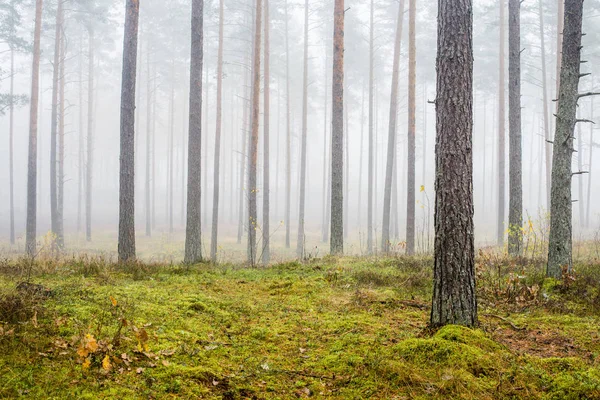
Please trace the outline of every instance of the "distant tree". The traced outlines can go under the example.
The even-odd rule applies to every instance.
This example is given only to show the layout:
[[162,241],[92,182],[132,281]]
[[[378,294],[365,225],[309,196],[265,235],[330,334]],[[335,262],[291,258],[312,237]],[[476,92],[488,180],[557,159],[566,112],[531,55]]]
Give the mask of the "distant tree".
[[547,270],[547,276],[560,279],[564,269],[569,272],[572,270],[572,199],[571,194],[573,145],[575,125],[578,121],[576,114],[578,99],[595,93],[578,94],[578,89],[580,77],[583,0],[566,0],[564,4],[565,8],[564,19],[564,29],[562,37],[562,56],[556,125],[553,146],[552,179],[551,196],[549,248]]
[[189,128],[188,151],[188,179],[186,236],[184,262],[189,263],[195,263],[202,260],[201,236],[201,141],[202,128],[201,123],[202,101],[202,74],[203,52],[203,0],[192,0],[191,29],[190,89],[189,94]]
[[118,254],[120,262],[126,262],[136,258],[135,232],[135,115],[137,51],[138,34],[139,0],[126,0],[126,12],[123,51],[123,65],[121,95],[120,140],[120,179],[119,202],[119,225]]
[[331,185],[331,233],[330,250],[332,254],[343,254],[344,246],[344,178],[344,66],[344,0],[335,0],[334,7],[333,56],[332,91],[332,124],[331,169],[332,180]]
[[270,158],[270,130],[270,98],[270,43],[269,32],[270,28],[269,9],[269,0],[264,0],[264,11],[265,15],[264,20],[264,106],[264,131],[263,144],[264,148],[263,155],[263,209],[262,240],[262,263],[266,265],[270,262]]
[[156,78],[151,72],[151,60],[150,42],[148,45],[146,52],[147,74],[146,107],[146,142],[145,185],[145,200],[144,204],[145,212],[145,235],[150,238],[152,234],[151,193],[151,184],[152,180],[151,175],[151,155],[152,133],[152,122],[154,119],[154,115],[152,107],[153,92],[152,83]]
[[368,104],[369,110],[368,137],[368,176],[367,181],[368,185],[367,194],[367,254],[371,254],[373,249],[373,211],[374,181],[375,153],[374,122],[375,118],[374,111],[374,1],[371,0],[370,5],[369,45],[369,100]]
[[505,217],[505,194],[506,190],[505,185],[506,174],[505,169],[506,158],[505,127],[505,0],[499,0],[499,5],[500,9],[499,18],[499,69],[498,92],[498,207],[497,212],[497,243],[500,247],[504,245],[504,233],[505,229],[504,225]]
[[409,71],[408,110],[408,138],[407,143],[408,147],[407,156],[407,210],[406,233],[406,251],[407,255],[413,255],[415,250],[415,212],[416,202],[415,198],[416,172],[416,22],[416,0],[409,0]]
[[522,251],[522,214],[523,210],[522,175],[521,95],[521,49],[520,8],[521,0],[509,0],[509,189],[509,217],[508,252],[512,255],[520,255]]
[[473,10],[471,0],[438,0],[437,86],[436,109],[437,116],[436,159],[435,244],[433,297],[430,322],[432,326],[451,324],[473,326],[477,324],[477,305],[475,287],[473,200],[472,132],[473,124],[473,40],[472,36]]
[[288,13],[288,7],[287,0],[284,0],[285,4],[285,27],[286,79],[286,195],[285,218],[286,240],[285,238],[286,248],[290,248],[290,233],[291,211],[291,131],[290,124],[291,126],[290,102],[291,98],[290,91],[290,74],[289,70],[290,66],[289,57],[289,31],[288,22],[289,18]]
[[27,200],[26,242],[26,250],[29,257],[34,257],[36,254],[36,233],[37,207],[36,203],[37,197],[36,185],[37,181],[37,141],[39,84],[40,50],[42,16],[43,0],[36,0],[34,34],[33,53],[30,107],[29,136],[28,163]]
[[542,82],[542,86],[543,96],[542,100],[543,104],[543,113],[544,133],[545,143],[544,147],[545,151],[545,166],[546,188],[546,206],[548,210],[550,203],[551,173],[552,143],[551,143],[548,111],[549,101],[548,99],[546,53],[545,34],[544,23],[543,0],[539,0],[539,28],[540,36],[541,58]]

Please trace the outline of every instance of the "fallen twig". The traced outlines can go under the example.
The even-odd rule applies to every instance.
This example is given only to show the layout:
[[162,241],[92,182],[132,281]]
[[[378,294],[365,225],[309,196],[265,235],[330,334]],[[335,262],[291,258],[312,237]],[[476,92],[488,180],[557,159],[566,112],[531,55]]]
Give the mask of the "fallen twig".
[[505,322],[511,326],[514,330],[523,331],[521,330],[526,330],[526,327],[519,327],[512,322],[506,318],[495,314],[483,314],[484,316],[496,318],[501,320]]

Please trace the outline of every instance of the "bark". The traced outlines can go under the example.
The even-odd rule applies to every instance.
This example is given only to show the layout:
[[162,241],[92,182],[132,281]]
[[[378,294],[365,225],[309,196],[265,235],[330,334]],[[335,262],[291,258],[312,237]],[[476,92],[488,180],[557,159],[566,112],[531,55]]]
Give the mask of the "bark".
[[436,113],[437,122],[436,157],[435,247],[434,264],[434,288],[430,323],[433,327],[449,324],[472,326],[477,325],[477,305],[475,289],[473,204],[472,125],[473,112],[472,107],[473,73],[472,0],[439,0],[438,23],[437,84]]
[[267,265],[270,261],[270,169],[269,162],[270,152],[269,131],[270,127],[269,120],[270,105],[269,101],[270,89],[270,67],[269,54],[270,50],[269,35],[269,0],[265,0],[264,7],[264,36],[265,34],[264,43],[265,46],[264,51],[264,130],[263,147],[264,145],[263,158],[263,218],[262,235],[263,233],[262,248],[262,264]]
[[52,102],[51,109],[51,129],[50,170],[50,200],[51,222],[51,231],[56,237],[56,246],[58,242],[59,233],[58,228],[58,181],[57,160],[59,103],[59,93],[60,55],[61,39],[63,19],[63,1],[59,0],[57,6],[55,25],[54,47],[53,70]]
[[255,265],[257,260],[257,255],[256,236],[258,228],[257,207],[257,161],[258,157],[259,121],[260,75],[261,24],[262,8],[261,0],[256,0],[254,36],[253,66],[252,87],[252,104],[251,133],[249,147],[248,195],[248,249],[247,260],[250,265]]
[[549,103],[548,98],[546,61],[545,36],[543,9],[543,1],[539,0],[539,19],[540,35],[541,57],[542,80],[543,100],[543,118],[544,122],[545,152],[545,166],[546,188],[546,206],[549,210],[550,200],[550,194],[552,145],[551,143],[548,110]]
[[26,247],[27,255],[32,258],[36,256],[36,245],[37,195],[36,191],[37,175],[37,142],[38,120],[39,81],[40,59],[40,49],[42,16],[43,0],[36,0],[33,50],[32,73],[30,104],[29,137],[28,154],[27,195],[26,243]]
[[369,142],[368,147],[368,167],[367,214],[367,254],[371,254],[373,250],[373,205],[374,165],[374,140],[373,123],[374,125],[373,105],[374,73],[373,75],[374,61],[374,0],[370,1],[370,23],[369,46],[369,114],[368,137]]
[[305,215],[305,200],[306,178],[306,160],[307,138],[307,120],[308,106],[307,102],[308,90],[308,15],[308,0],[305,0],[304,31],[303,89],[302,112],[301,154],[300,155],[300,176],[299,199],[299,211],[298,220],[299,218],[296,253],[297,257],[301,259],[304,257],[305,243],[304,221]]
[[201,123],[202,101],[202,75],[203,53],[203,0],[192,0],[191,47],[190,70],[189,113],[188,165],[187,217],[186,228],[185,256],[183,260],[187,263],[195,263],[202,260],[201,236],[201,167],[202,127]]
[[407,157],[408,161],[407,172],[407,210],[406,233],[406,255],[413,255],[415,250],[415,208],[416,202],[415,198],[416,152],[416,74],[416,47],[415,38],[416,0],[409,0],[409,86],[408,101],[409,105],[408,126],[408,142]]
[[344,0],[335,0],[334,7],[333,56],[332,89],[332,136],[331,159],[331,173],[332,177],[331,188],[331,229],[330,250],[331,254],[343,254],[344,244],[344,124]]
[[396,142],[397,136],[396,132],[397,122],[398,85],[399,79],[399,65],[401,49],[401,44],[404,15],[404,0],[400,0],[397,17],[396,35],[394,45],[394,52],[390,101],[387,156],[385,182],[383,208],[382,231],[382,252],[387,253],[390,249],[390,233],[391,207],[394,169],[397,164],[395,161],[396,153]]
[[520,12],[520,0],[509,0],[509,205],[508,252],[512,255],[521,255],[523,243],[522,226],[522,200],[523,196],[522,187],[521,109],[521,82]]
[[126,262],[136,258],[135,230],[135,106],[137,55],[139,4],[139,0],[127,0],[123,51],[123,65],[121,95],[120,139],[120,177],[119,200],[119,225],[118,256],[120,262]]
[[288,18],[289,20],[288,11],[287,0],[285,0],[285,35],[286,57],[286,205],[285,216],[286,238],[285,240],[286,248],[290,248],[290,233],[291,211],[291,150],[290,107],[290,85],[289,62],[289,37]]
[[505,0],[500,0],[500,19],[499,23],[500,29],[499,63],[498,100],[498,203],[497,226],[497,242],[498,246],[504,246],[504,241],[505,201],[505,180],[506,176],[505,167],[506,156],[505,153],[506,149],[505,138]]
[[577,104],[579,98],[578,91],[580,69],[582,26],[583,0],[566,0],[562,50],[562,57],[556,126],[553,149],[552,178],[550,218],[549,255],[548,253],[547,276],[560,279],[564,268],[569,273],[572,269],[572,202],[571,193],[572,173],[571,168]]
[[147,70],[147,82],[146,105],[146,145],[145,182],[145,201],[144,205],[145,211],[145,235],[148,237],[152,237],[151,202],[150,204],[151,187],[150,162],[151,153],[151,123],[153,115],[152,114],[152,89],[151,85],[152,81],[152,77],[150,71],[150,51],[149,40],[148,43],[148,47],[146,56]]
[[214,157],[213,182],[214,180],[213,193],[212,228],[211,233],[211,261],[216,264],[217,258],[217,244],[219,216],[219,192],[220,188],[219,184],[220,168],[220,157],[222,118],[222,91],[223,69],[223,34],[224,0],[219,0],[219,33],[217,71],[217,84],[216,107],[216,119]]
[[89,243],[92,239],[92,196],[93,184],[94,142],[94,133],[93,129],[94,119],[94,40],[95,40],[93,27],[89,26],[88,29],[88,104],[87,129],[87,161],[86,165],[85,194],[86,222],[86,239]]

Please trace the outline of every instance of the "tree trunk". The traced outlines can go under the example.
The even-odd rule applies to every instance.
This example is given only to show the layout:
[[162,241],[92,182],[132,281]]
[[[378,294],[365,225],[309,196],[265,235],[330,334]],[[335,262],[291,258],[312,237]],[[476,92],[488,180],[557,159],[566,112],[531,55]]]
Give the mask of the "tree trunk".
[[549,249],[547,269],[547,276],[560,279],[564,268],[569,273],[572,268],[572,204],[571,191],[572,173],[571,168],[573,148],[573,138],[576,119],[577,102],[580,97],[578,91],[580,69],[582,26],[583,0],[565,0],[566,9],[562,45],[562,57],[556,126],[553,149]]
[[499,75],[498,88],[499,92],[498,97],[498,181],[498,198],[497,231],[497,242],[498,246],[504,246],[504,239],[505,201],[505,179],[506,177],[505,168],[506,157],[505,152],[506,148],[505,139],[505,0],[500,0],[500,19],[499,23],[500,33],[499,42],[500,40],[499,53]]
[[[590,124],[589,141],[589,152],[588,171],[589,169],[587,184],[588,184],[587,191],[586,214],[585,223],[585,227],[589,228],[591,222],[590,217],[590,212],[592,184],[593,159],[594,139],[593,140],[594,133],[594,129],[593,124]],[[594,120],[594,100],[592,97],[590,108],[590,120]]]
[[404,0],[400,0],[397,17],[396,33],[394,45],[394,53],[390,101],[390,106],[387,156],[383,208],[382,231],[382,252],[388,253],[390,249],[390,233],[391,207],[393,184],[393,172],[394,166],[398,164],[395,162],[396,152],[396,137],[398,92],[399,72],[399,65],[401,49],[401,44],[404,15]]
[[521,63],[520,30],[520,6],[521,0],[509,0],[509,163],[509,217],[508,252],[512,255],[521,255],[523,242],[522,228],[522,211],[523,207],[522,178],[521,115]]
[[78,238],[81,231],[82,215],[82,210],[83,188],[84,180],[83,176],[84,170],[84,157],[83,114],[83,32],[80,37],[79,62],[78,70],[79,92],[79,103],[78,107],[79,115],[78,150],[78,184],[77,207],[77,230]]
[[305,256],[305,234],[304,230],[305,220],[305,199],[306,177],[306,160],[307,138],[307,120],[308,106],[307,102],[308,88],[308,15],[308,0],[305,0],[304,33],[303,89],[302,120],[301,146],[300,165],[299,209],[299,218],[296,253],[297,257],[301,259]]
[[93,27],[89,26],[88,29],[88,103],[87,130],[87,157],[85,186],[86,228],[86,239],[89,243],[92,239],[92,190],[93,168],[94,138],[93,134],[94,112],[94,32]]
[[118,251],[119,261],[126,262],[136,258],[135,230],[135,106],[137,55],[138,22],[139,14],[139,0],[127,0],[126,7],[126,16],[124,34],[123,57],[123,66],[121,96],[120,141],[120,177],[119,200],[119,230]]
[[407,157],[408,161],[407,172],[407,210],[406,233],[406,254],[410,256],[414,254],[415,248],[415,208],[416,202],[415,198],[416,152],[416,93],[416,47],[415,38],[416,0],[409,0],[409,80],[408,101],[409,105],[408,128],[408,146]]
[[344,124],[344,10],[344,0],[335,0],[334,7],[333,57],[332,88],[332,136],[331,159],[331,173],[332,177],[331,188],[331,229],[330,250],[331,254],[343,254],[344,244]]
[[239,198],[239,216],[237,238],[237,243],[240,244],[243,235],[244,227],[244,192],[246,168],[247,160],[246,161],[247,139],[249,132],[249,117],[248,80],[248,75],[244,70],[244,93],[242,127],[241,131],[242,133],[242,141],[240,169]]
[[202,101],[202,74],[203,52],[203,0],[192,0],[191,47],[190,70],[189,113],[188,165],[187,217],[185,251],[184,263],[195,263],[202,260],[201,236],[201,167],[202,127],[201,123]]
[[270,108],[269,98],[270,92],[270,77],[269,54],[270,50],[269,35],[269,0],[265,0],[264,7],[264,11],[265,15],[264,20],[264,46],[265,44],[264,53],[264,133],[263,144],[264,148],[263,155],[263,215],[263,221],[262,232],[263,236],[262,245],[262,264],[267,265],[270,261],[270,170],[269,161],[270,153],[269,130],[270,126],[269,122]]
[[214,180],[213,193],[212,227],[211,234],[211,262],[217,263],[217,245],[219,214],[219,194],[220,158],[222,114],[222,91],[223,69],[223,34],[224,0],[219,0],[219,32],[217,72],[216,117],[214,161],[213,182]]
[[584,227],[584,206],[583,191],[584,193],[583,184],[583,137],[581,127],[581,123],[577,127],[577,152],[578,150],[577,162],[579,175],[578,176],[578,196],[577,200],[579,207],[579,227],[582,231]]
[[32,73],[30,104],[29,139],[28,158],[27,203],[26,240],[26,247],[27,255],[32,258],[36,256],[36,239],[37,195],[36,191],[37,175],[37,141],[38,119],[39,81],[40,57],[40,49],[43,0],[36,0],[35,20],[33,50]]
[[546,62],[545,37],[543,10],[543,1],[539,0],[539,20],[540,34],[541,56],[542,81],[543,99],[543,116],[544,122],[545,152],[546,194],[546,206],[549,210],[550,201],[551,163],[552,151],[552,147],[550,135],[548,108],[549,104],[548,99]]
[[473,209],[472,121],[473,59],[472,24],[472,0],[439,0],[438,24],[437,83],[436,114],[437,122],[436,155],[435,247],[434,264],[434,289],[430,324],[434,326],[453,324],[473,326],[477,324],[477,303],[475,289],[475,264]]
[[[10,90],[9,107],[10,105],[9,114],[9,182],[10,222],[10,241],[11,245],[15,245],[14,207],[14,154],[13,150],[14,134],[14,76],[15,72],[14,63],[14,55],[15,51],[12,45],[10,47]],[[13,31],[14,29],[14,23],[13,25]]]
[[328,157],[327,158],[328,148],[328,109],[328,96],[329,92],[328,69],[328,61],[329,49],[327,45],[325,46],[326,52],[324,74],[325,85],[324,88],[324,103],[323,112],[324,116],[323,121],[324,125],[323,130],[323,181],[322,185],[323,191],[322,238],[322,242],[325,243],[329,240],[329,216],[331,211],[328,207],[327,199],[329,187],[328,189],[328,167],[327,163]]
[[368,187],[367,194],[368,198],[367,203],[367,254],[371,254],[373,250],[373,206],[374,165],[374,134],[373,130],[374,118],[373,112],[374,80],[374,75],[373,71],[374,65],[374,0],[370,1],[370,23],[369,46],[369,115],[368,138],[369,142],[368,149]]
[[[347,210],[349,210],[349,191],[350,187],[349,182],[350,173],[349,150],[349,127],[348,104],[346,94],[344,96],[344,104],[346,105],[344,108],[344,132],[345,151],[344,155],[345,159],[344,166],[345,173],[343,191],[344,191],[343,204],[343,210],[346,210],[343,214],[343,235],[344,239],[347,239],[349,230],[348,223],[348,218],[349,214]],[[344,80],[344,92],[348,94],[347,85],[347,80]]]
[[150,42],[148,39],[148,45],[146,57],[147,67],[147,82],[146,105],[146,145],[145,182],[145,233],[146,237],[151,237],[152,233],[151,214],[151,202],[150,204],[151,192],[150,160],[151,154],[151,123],[153,115],[152,114],[152,89],[151,85],[153,78],[150,71]]
[[50,200],[51,222],[51,230],[55,237],[56,242],[53,246],[58,245],[58,217],[58,185],[57,181],[58,175],[57,166],[58,162],[57,157],[57,151],[59,100],[59,84],[60,62],[60,53],[63,17],[63,1],[59,0],[57,6],[55,25],[54,50],[53,69],[53,75],[51,121],[51,134],[50,165]]
[[357,226],[360,234],[362,223],[362,201],[363,179],[363,158],[364,150],[363,152],[364,138],[364,130],[365,108],[365,81],[363,80],[362,94],[361,101],[361,114],[360,125],[361,129],[359,149],[360,153],[359,160],[359,178],[358,199],[357,222]]
[[63,31],[61,34],[60,53],[59,86],[59,115],[58,138],[58,160],[57,183],[57,243],[59,249],[64,249],[64,224],[63,220],[64,212],[64,181],[65,137],[65,64],[66,42]]
[[248,252],[247,256],[248,262],[251,266],[255,266],[257,259],[257,255],[256,236],[258,228],[257,207],[257,169],[259,129],[260,70],[261,29],[261,23],[262,7],[261,0],[256,0],[254,36],[253,66],[252,87],[252,103],[251,132],[249,148],[248,194]]
[[289,20],[288,11],[287,0],[285,0],[285,35],[286,57],[286,205],[285,216],[286,238],[285,240],[286,248],[290,248],[290,234],[291,212],[291,145],[290,112],[290,85],[289,62],[289,37],[288,18]]
[[173,219],[173,209],[174,187],[174,131],[175,109],[174,102],[175,104],[175,63],[173,58],[172,63],[172,78],[171,91],[170,106],[171,110],[170,112],[171,116],[169,138],[169,164],[168,169],[169,173],[168,184],[168,215],[169,233],[172,234],[174,230]]

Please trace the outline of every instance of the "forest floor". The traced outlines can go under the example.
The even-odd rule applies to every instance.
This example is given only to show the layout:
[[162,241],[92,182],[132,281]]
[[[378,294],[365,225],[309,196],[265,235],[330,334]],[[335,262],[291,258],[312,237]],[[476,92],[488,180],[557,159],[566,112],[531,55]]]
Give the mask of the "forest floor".
[[431,293],[431,258],[323,258],[303,264],[291,262],[264,268],[249,268],[233,265],[166,266],[157,264],[112,265],[100,259],[56,261],[47,258],[32,265],[26,260],[0,261],[0,398],[69,399],[127,398],[288,399],[298,398],[379,399],[600,399],[600,264],[597,259],[581,265],[562,282],[544,279],[542,261],[508,259],[480,252],[477,265],[480,328],[474,330],[452,325],[433,332],[427,326]]

